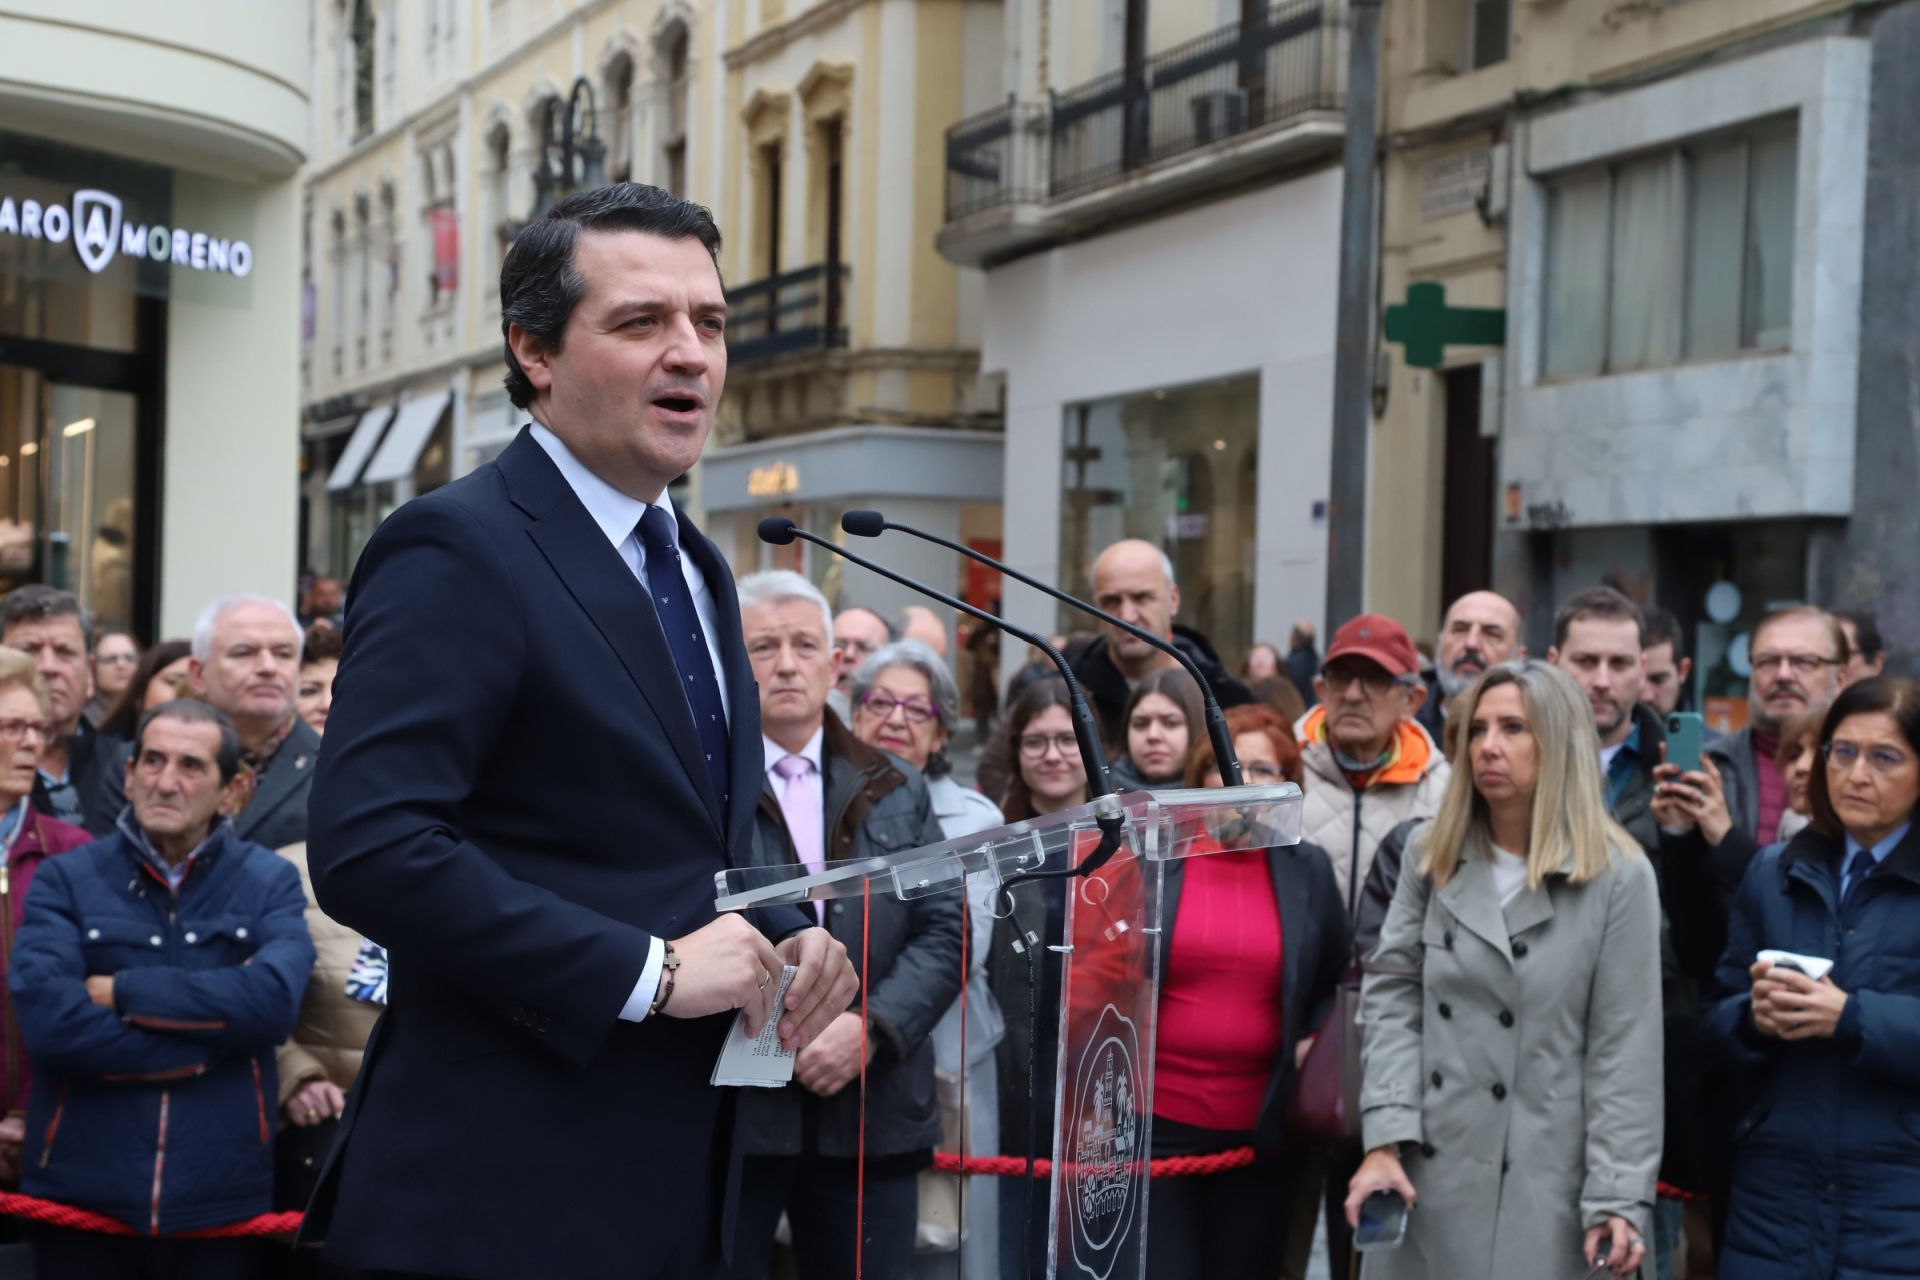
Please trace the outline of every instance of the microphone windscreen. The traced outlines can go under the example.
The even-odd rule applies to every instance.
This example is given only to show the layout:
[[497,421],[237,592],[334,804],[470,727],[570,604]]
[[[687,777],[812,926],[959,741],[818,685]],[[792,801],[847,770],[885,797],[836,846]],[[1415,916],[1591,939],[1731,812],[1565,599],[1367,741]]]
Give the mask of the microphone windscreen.
[[862,537],[877,537],[884,531],[886,522],[883,514],[872,510],[849,510],[842,516],[841,527],[846,533]]
[[788,517],[770,516],[762,520],[758,526],[758,536],[764,542],[775,545],[788,545],[794,541],[795,522]]

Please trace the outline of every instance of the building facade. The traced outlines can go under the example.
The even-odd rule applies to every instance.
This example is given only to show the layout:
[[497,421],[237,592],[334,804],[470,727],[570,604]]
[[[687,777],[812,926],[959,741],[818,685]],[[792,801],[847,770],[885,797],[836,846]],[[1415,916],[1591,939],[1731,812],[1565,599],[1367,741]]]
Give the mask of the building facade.
[[[969,77],[968,114],[946,134],[947,217],[937,242],[951,261],[983,270],[986,324],[982,360],[986,383],[1005,406],[1005,541],[1017,566],[1085,596],[1091,559],[1107,544],[1129,535],[1165,549],[1183,589],[1180,621],[1206,632],[1231,664],[1255,641],[1281,639],[1296,619],[1318,620],[1324,605],[1327,495],[1347,46],[1344,7],[1333,0],[1224,0],[1183,4],[1101,0],[1075,5],[1006,0],[993,76]],[[1044,631],[1088,624],[1020,593],[1007,599],[1009,616]]]
[[1920,649],[1920,610],[1910,566],[1916,411],[1908,394],[1916,342],[1911,61],[1920,20],[1912,4],[1853,6],[1797,0],[1703,0],[1679,7],[1436,0],[1389,7],[1381,290],[1386,303],[1403,300],[1409,283],[1443,283],[1449,304],[1506,308],[1504,349],[1450,349],[1440,370],[1409,369],[1399,348],[1387,347],[1373,447],[1368,596],[1372,605],[1433,630],[1447,599],[1489,585],[1519,601],[1536,649],[1548,639],[1555,601],[1602,580],[1678,612],[1696,655],[1696,695],[1738,718],[1751,624],[1781,600],[1876,606],[1899,647]]
[[999,545],[998,489],[980,484],[928,485],[942,466],[968,477],[999,466],[998,422],[976,411],[980,290],[933,249],[941,214],[940,134],[962,106],[960,46],[999,39],[980,0],[321,0],[314,80],[321,88],[319,142],[307,189],[309,315],[304,423],[304,556],[316,570],[346,573],[377,522],[405,499],[472,469],[504,448],[525,421],[503,392],[497,270],[513,233],[560,193],[549,179],[571,102],[575,137],[592,134],[605,150],[596,179],[649,181],[712,208],[723,232],[721,267],[730,300],[728,381],[715,438],[682,494],[740,573],[774,563],[802,568],[844,600],[891,608],[906,597],[869,576],[850,582],[832,558],[764,547],[753,534],[759,518],[779,512],[830,530],[843,510],[905,499],[946,535]]
[[25,0],[0,12],[0,589],[38,580],[76,591],[106,626],[129,629],[142,641],[186,634],[203,605],[222,592],[254,591],[292,598],[297,531],[289,484],[298,462],[293,440],[280,428],[298,407],[299,167],[307,157],[312,114],[308,85],[309,14],[306,5],[241,6],[198,0],[161,6],[117,0],[84,7]]

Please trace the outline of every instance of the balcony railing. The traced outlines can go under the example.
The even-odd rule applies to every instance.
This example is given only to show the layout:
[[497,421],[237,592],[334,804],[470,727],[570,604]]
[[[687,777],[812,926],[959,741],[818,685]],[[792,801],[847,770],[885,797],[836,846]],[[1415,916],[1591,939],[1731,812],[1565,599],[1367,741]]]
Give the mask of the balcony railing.
[[949,221],[1006,203],[1044,198],[1044,183],[1020,164],[1026,152],[1020,136],[1045,123],[1044,107],[1010,102],[959,122],[946,132],[946,181],[945,216]]
[[850,273],[846,264],[818,264],[743,284],[729,290],[728,355],[730,365],[737,366],[802,351],[846,347],[848,340],[845,316],[845,300]]
[[1010,103],[959,122],[947,131],[946,217],[950,221],[1002,205],[1081,193],[1133,172],[1242,134],[1254,132],[1312,112],[1339,112],[1344,104],[1346,22],[1340,0],[1288,0],[1259,11],[1251,20],[1222,28],[1070,90],[1055,93],[1045,106]]
[[1223,28],[1055,97],[1051,111],[1050,190],[1055,197],[1086,189],[1138,169],[1306,111],[1339,109],[1344,59],[1335,57],[1340,19],[1322,0],[1297,0],[1258,12],[1254,21]]

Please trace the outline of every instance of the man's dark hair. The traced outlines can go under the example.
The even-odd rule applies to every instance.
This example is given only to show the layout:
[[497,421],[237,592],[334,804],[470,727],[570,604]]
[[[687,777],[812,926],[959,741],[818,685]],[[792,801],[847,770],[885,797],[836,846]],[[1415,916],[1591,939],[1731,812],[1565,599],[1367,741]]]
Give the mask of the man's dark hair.
[[0,637],[17,624],[69,617],[76,619],[81,629],[87,650],[91,653],[93,642],[93,619],[90,612],[73,593],[42,584],[27,584],[0,596]]
[[1646,642],[1646,624],[1641,610],[1630,598],[1612,587],[1600,586],[1581,592],[1563,604],[1555,617],[1554,648],[1564,648],[1569,627],[1575,622],[1591,619],[1633,621],[1638,632],[1643,650]]
[[1853,625],[1855,642],[1853,647],[1860,657],[1870,662],[1879,658],[1885,651],[1884,639],[1878,629],[1876,616],[1871,609],[1835,610],[1835,618]]
[[236,730],[226,715],[208,703],[198,699],[187,698],[168,701],[143,714],[138,722],[133,739],[133,757],[136,762],[144,748],[144,736],[149,726],[157,720],[168,719],[187,724],[210,724],[218,728],[220,740],[216,755],[216,762],[223,786],[235,777],[240,767],[240,741]]
[[1655,604],[1643,608],[1642,647],[1649,650],[1663,644],[1670,644],[1675,667],[1687,656],[1683,630],[1676,615],[1666,608]]
[[[650,185],[627,182],[576,194],[559,202],[545,217],[524,227],[515,238],[502,263],[499,288],[503,339],[516,324],[550,351],[560,351],[567,322],[585,292],[587,283],[574,264],[578,238],[583,231],[635,231],[673,240],[696,239],[707,249],[718,267],[721,236],[709,210]],[[525,410],[537,395],[507,342],[505,387],[514,406]]]

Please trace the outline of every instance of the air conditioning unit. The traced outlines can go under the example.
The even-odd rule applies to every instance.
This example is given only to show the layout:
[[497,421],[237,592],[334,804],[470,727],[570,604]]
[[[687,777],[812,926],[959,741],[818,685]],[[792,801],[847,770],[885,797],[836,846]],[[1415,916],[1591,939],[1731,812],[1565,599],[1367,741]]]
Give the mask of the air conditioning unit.
[[1190,100],[1196,140],[1202,145],[1229,137],[1244,130],[1247,123],[1247,97],[1245,89],[1212,89],[1196,95]]

